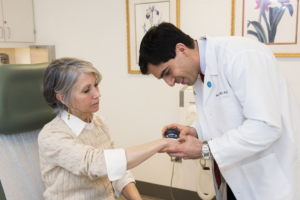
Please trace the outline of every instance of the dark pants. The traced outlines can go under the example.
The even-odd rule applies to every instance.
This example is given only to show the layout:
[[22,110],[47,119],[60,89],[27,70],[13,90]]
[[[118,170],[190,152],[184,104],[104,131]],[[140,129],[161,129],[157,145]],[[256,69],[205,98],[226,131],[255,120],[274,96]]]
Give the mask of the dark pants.
[[232,191],[228,185],[227,183],[227,200],[236,200],[236,199]]

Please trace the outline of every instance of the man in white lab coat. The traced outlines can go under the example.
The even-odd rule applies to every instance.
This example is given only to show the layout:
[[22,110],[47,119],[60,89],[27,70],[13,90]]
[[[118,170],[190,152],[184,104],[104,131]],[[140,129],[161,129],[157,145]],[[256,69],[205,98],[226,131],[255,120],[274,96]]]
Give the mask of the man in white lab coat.
[[[164,150],[172,156],[178,156],[187,159],[193,159],[200,158],[207,149],[212,158],[212,165],[217,199],[260,200],[300,200],[300,110],[292,91],[273,54],[267,46],[259,42],[241,37],[234,37],[212,38],[205,36],[196,41],[192,39],[170,23],[163,23],[156,27],[151,28],[141,41],[139,63],[142,74],[152,73],[157,79],[164,79],[167,84],[171,86],[176,84],[194,85],[194,91],[199,120],[190,127],[174,124],[166,126],[163,131],[170,127],[177,128],[181,131],[180,138],[181,144]],[[204,159],[209,159],[206,153]]]

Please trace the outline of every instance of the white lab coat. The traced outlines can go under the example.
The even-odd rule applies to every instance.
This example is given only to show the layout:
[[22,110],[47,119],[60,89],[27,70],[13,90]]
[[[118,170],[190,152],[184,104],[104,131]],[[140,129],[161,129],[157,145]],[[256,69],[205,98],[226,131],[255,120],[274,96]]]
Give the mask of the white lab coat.
[[[204,84],[199,78],[194,86],[195,98],[199,119],[193,126],[196,128],[200,140],[207,140],[214,158],[218,164],[222,175],[231,188],[234,194],[238,200],[300,200],[300,110],[292,91],[274,56],[267,46],[253,40],[240,37],[211,38],[205,35],[206,41],[206,66]],[[225,185],[223,182],[220,189],[216,191],[218,199],[226,199]],[[208,82],[212,84],[208,88]]]

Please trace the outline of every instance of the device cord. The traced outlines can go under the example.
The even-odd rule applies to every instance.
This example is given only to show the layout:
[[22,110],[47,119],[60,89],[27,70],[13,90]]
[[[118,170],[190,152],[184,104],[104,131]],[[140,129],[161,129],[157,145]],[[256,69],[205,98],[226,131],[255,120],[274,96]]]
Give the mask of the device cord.
[[172,172],[171,180],[170,187],[170,191],[172,199],[173,200],[175,200],[173,196],[172,185],[173,178],[174,174],[174,168],[175,162],[173,163]]

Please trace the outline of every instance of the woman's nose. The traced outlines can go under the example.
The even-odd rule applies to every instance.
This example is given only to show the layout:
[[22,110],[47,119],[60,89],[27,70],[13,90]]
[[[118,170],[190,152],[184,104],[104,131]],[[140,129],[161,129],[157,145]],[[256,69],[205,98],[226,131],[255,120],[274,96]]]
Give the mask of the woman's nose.
[[173,87],[175,84],[175,78],[169,77],[164,77],[164,81],[170,86]]
[[93,98],[97,98],[101,97],[101,95],[99,90],[98,87],[95,91],[93,96],[95,97]]

